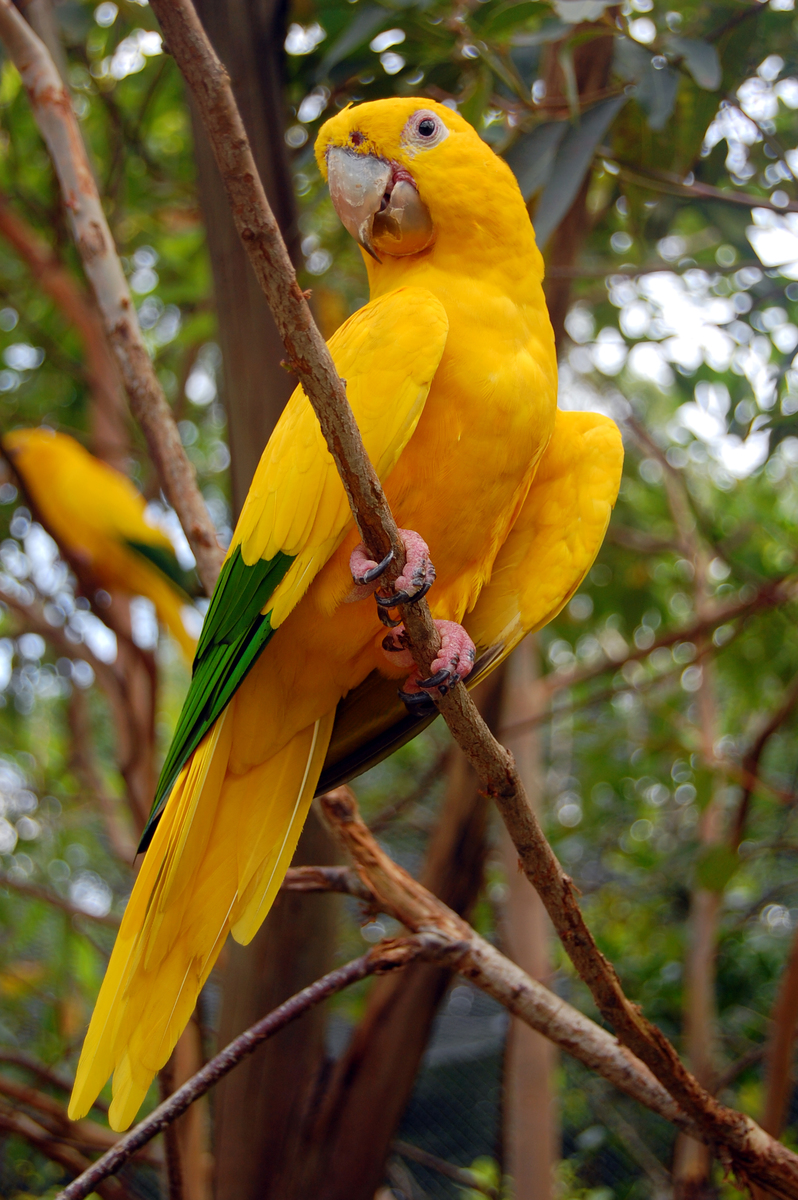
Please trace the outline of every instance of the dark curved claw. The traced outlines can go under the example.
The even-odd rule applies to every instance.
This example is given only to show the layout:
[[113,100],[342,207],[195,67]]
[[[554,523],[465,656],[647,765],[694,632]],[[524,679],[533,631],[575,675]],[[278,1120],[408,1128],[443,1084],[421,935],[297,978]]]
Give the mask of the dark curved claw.
[[439,686],[439,694],[444,697],[456,684],[460,682],[460,678],[459,674],[455,673],[448,682]]
[[381,644],[384,651],[388,653],[402,653],[406,648],[406,646],[402,644],[402,635],[399,635],[400,639],[399,644],[395,639],[395,635],[389,634],[384,637]]
[[412,715],[419,715],[435,711],[435,706],[430,697],[423,692],[419,692],[409,693],[399,690],[398,694]]
[[378,607],[377,609],[379,618],[382,624],[389,629],[397,628],[402,622],[400,618],[394,619],[391,618],[387,610]]
[[452,673],[451,669],[446,667],[441,669],[434,675],[426,679],[418,680],[418,687],[424,689],[432,689],[448,682]]
[[427,594],[432,585],[432,581],[425,581],[417,591],[411,594],[405,591],[389,596],[384,597],[379,595],[375,595],[376,603],[380,609],[390,609],[405,604],[418,602]]
[[367,571],[359,578],[355,577],[354,582],[360,586],[370,584],[380,577],[394,558],[394,552],[392,548],[381,562]]

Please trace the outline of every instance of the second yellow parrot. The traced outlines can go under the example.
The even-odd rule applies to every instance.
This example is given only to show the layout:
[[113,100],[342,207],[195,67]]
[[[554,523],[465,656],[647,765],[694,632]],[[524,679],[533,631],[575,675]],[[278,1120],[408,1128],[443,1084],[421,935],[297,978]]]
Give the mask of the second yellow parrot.
[[600,544],[619,483],[620,449],[617,429],[602,417],[556,413],[556,357],[541,285],[542,264],[526,208],[511,172],[458,113],[428,100],[401,98],[349,107],[324,125],[315,150],[339,217],[364,249],[371,299],[336,332],[329,345],[369,453],[403,533],[409,561],[397,585],[413,598],[427,591],[443,645],[430,679],[419,679],[398,634],[387,633],[370,597],[380,588],[379,568],[363,555],[338,475],[301,387],[294,393],[266,448],[236,529],[200,637],[193,680],[164,769],[142,848],[148,848],[122,923],[83,1049],[69,1111],[73,1120],[83,1115],[113,1072],[112,1127],[122,1130],[134,1118],[155,1073],[165,1064],[229,931],[244,944],[256,934],[283,879],[322,771],[348,775],[404,737],[403,722],[418,726],[418,699],[498,660],[531,628],[555,614],[579,583]]
[[186,627],[182,613],[191,602],[186,589],[187,575],[180,569],[172,543],[163,531],[145,519],[145,499],[126,476],[92,456],[78,441],[66,434],[44,427],[11,430],[2,437],[2,449],[11,462],[35,513],[75,567],[90,578],[93,586],[149,599],[155,607],[160,622],[168,628],[190,663],[194,656],[196,640]]

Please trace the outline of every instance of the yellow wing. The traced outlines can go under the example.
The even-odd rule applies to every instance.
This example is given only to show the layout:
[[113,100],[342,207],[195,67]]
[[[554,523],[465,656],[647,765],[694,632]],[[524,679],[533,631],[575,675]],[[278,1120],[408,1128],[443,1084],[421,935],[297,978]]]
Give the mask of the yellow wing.
[[[291,398],[265,450],[240,517],[230,550],[240,546],[244,564],[273,559],[279,553],[297,557],[269,602],[272,629],[278,628],[351,527],[351,515],[344,488],[308,400],[299,387]],[[330,339],[330,349],[337,369],[345,381],[348,396],[367,452],[381,481],[388,476],[417,425],[445,345],[449,322],[442,304],[426,289],[406,286],[373,301],[356,312]]]
[[[600,549],[620,485],[623,457],[622,437],[613,421],[595,414],[558,410],[552,435],[522,509],[495,562],[491,577],[464,623],[477,648],[477,662],[467,682],[470,689],[505,658],[527,634],[543,627],[558,614],[580,585]],[[397,696],[397,683],[374,673],[339,703],[329,750],[316,792],[320,794],[373,766],[416,735],[436,714],[421,717],[409,714]]]

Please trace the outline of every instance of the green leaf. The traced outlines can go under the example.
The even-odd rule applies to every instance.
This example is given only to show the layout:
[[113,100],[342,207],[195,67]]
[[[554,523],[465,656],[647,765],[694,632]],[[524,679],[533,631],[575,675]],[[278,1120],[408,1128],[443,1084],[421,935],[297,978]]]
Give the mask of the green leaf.
[[505,154],[505,159],[517,178],[522,194],[527,201],[548,182],[560,144],[570,126],[570,122],[563,120],[541,123],[518,139]]
[[656,70],[650,61],[637,86],[636,98],[647,114],[649,127],[655,131],[663,130],[673,112],[675,106],[679,81],[679,72],[673,68],[668,66]]
[[698,883],[707,890],[719,893],[723,892],[740,865],[738,855],[725,844],[706,847],[701,853],[696,864],[696,878]]
[[231,699],[273,634],[269,613],[263,614],[262,610],[290,567],[294,557],[279,553],[272,560],[261,560],[251,565],[245,564],[238,546],[222,568],[205,620],[196,655],[192,681],[181,712],[173,740],[162,769],[153,806],[138,849],[142,853],[150,843],[170,790],[180,770]]
[[698,86],[706,90],[715,91],[720,87],[722,76],[720,60],[715,46],[701,39],[692,39],[671,35],[666,40],[669,49],[676,55],[682,58],[686,67]]
[[372,38],[383,27],[390,27],[392,23],[392,14],[381,7],[371,5],[358,12],[354,19],[330,47],[318,67],[314,77],[316,81],[326,78],[332,68]]
[[609,127],[627,100],[625,94],[603,100],[583,113],[578,123],[571,125],[561,142],[548,180],[537,206],[534,223],[539,246],[543,246],[569,210],[592,163],[596,149],[603,139]]
[[535,16],[550,16],[550,7],[539,0],[512,0],[495,8],[486,5],[475,12],[472,18],[472,24],[479,29],[479,18],[484,12],[485,18],[480,30],[484,36],[500,38],[504,35],[510,34]]

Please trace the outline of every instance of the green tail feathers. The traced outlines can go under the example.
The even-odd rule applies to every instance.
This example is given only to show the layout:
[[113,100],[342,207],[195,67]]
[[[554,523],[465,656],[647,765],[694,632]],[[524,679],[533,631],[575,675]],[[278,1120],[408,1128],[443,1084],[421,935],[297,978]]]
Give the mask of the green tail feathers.
[[171,745],[162,769],[153,806],[139,844],[139,852],[144,852],[149,845],[175,779],[201,740],[224,709],[268,642],[273,632],[269,613],[263,614],[262,610],[290,567],[294,557],[279,553],[272,560],[260,560],[248,567],[237,547],[224,564],[215,588],[203,626],[194,663],[192,680]]

